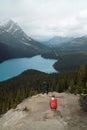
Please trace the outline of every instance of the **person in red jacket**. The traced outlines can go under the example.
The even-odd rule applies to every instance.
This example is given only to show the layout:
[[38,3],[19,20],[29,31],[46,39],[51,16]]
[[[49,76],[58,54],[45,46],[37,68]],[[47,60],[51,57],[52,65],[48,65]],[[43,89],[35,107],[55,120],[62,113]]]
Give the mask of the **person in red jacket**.
[[56,111],[57,107],[57,97],[56,99],[55,95],[52,95],[52,96],[50,100],[50,107],[51,109],[55,109]]

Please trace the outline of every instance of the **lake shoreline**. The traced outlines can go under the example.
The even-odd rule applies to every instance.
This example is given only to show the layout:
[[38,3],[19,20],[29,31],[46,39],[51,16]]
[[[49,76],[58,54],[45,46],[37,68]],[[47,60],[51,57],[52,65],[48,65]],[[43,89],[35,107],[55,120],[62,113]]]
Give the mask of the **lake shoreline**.
[[37,56],[26,58],[28,57],[24,58],[16,58],[8,60],[5,61],[0,64],[0,73],[1,71],[0,76],[0,81],[3,81],[14,77],[20,74],[24,71],[29,69],[33,69],[48,73],[51,73],[56,72],[56,71],[53,66],[54,64],[57,60],[52,59],[48,59],[44,58],[40,55],[35,55]]

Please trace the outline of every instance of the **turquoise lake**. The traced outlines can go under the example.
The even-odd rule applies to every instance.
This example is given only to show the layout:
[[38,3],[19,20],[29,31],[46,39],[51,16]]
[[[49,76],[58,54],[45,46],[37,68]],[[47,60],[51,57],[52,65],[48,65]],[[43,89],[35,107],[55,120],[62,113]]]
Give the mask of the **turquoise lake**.
[[7,60],[1,63],[0,66],[0,81],[3,81],[11,78],[16,76],[20,74],[24,71],[30,69],[38,70],[42,72],[51,73],[58,72],[53,68],[53,64],[58,60],[50,59],[46,59],[42,57],[39,55],[29,58],[19,58]]

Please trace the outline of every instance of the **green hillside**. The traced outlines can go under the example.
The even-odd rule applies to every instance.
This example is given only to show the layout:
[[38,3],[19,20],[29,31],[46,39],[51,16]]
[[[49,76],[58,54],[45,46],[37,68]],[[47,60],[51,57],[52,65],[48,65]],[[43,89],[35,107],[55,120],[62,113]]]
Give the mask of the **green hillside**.
[[54,64],[54,68],[58,71],[60,72],[69,71],[74,71],[80,67],[80,65],[86,65],[87,63],[87,50],[67,50],[69,51],[59,50],[57,47],[56,50],[54,49],[51,51],[42,55],[42,56],[46,58],[51,58],[59,60]]
[[81,50],[79,51],[67,51],[61,52],[61,53],[58,58],[58,63],[57,61],[54,65],[54,68],[60,71],[72,71],[77,69],[81,66],[79,65],[83,65],[87,64],[87,50]]

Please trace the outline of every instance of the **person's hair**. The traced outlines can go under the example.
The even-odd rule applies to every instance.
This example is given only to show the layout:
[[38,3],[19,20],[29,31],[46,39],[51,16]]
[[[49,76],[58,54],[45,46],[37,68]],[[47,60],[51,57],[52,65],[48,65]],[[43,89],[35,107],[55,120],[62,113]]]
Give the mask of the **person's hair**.
[[55,95],[52,95],[52,97],[55,97]]

